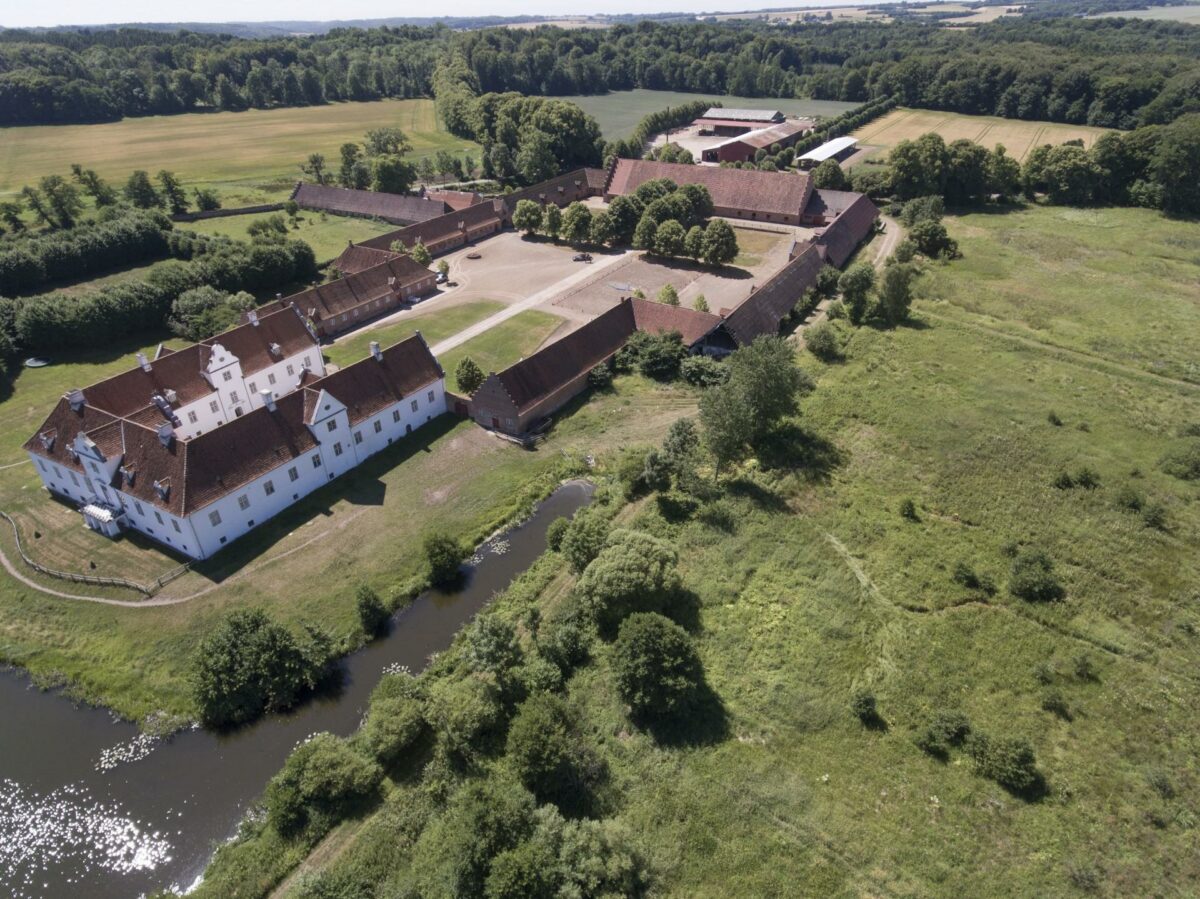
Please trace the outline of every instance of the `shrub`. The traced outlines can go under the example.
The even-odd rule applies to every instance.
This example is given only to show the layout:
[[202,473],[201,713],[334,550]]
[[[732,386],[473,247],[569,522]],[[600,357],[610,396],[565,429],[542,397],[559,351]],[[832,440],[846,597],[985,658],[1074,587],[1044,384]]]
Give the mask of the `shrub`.
[[657,611],[680,589],[676,552],[670,544],[642,532],[619,529],[612,532],[601,551],[587,567],[576,586],[576,593],[584,609],[588,611],[603,631],[611,632],[625,617],[634,612]]
[[595,366],[589,371],[587,381],[590,388],[594,390],[606,390],[612,385],[613,379],[613,372],[609,365],[604,362]]
[[593,626],[583,608],[577,601],[569,600],[558,605],[553,612],[542,621],[537,631],[537,645],[539,655],[554,663],[566,677],[573,669],[587,659],[594,636]]
[[447,534],[439,532],[427,534],[423,543],[424,551],[429,568],[430,583],[440,587],[451,586],[460,579],[460,566],[464,553],[459,542]]
[[490,674],[501,680],[512,669],[521,663],[521,651],[514,627],[493,614],[479,614],[465,631],[466,648],[464,654],[466,663],[472,671]]
[[520,681],[529,695],[541,693],[553,693],[562,689],[564,682],[563,672],[556,663],[541,655],[534,655],[526,658],[525,663],[520,673]]
[[1144,524],[1148,527],[1158,530],[1166,530],[1167,526],[1167,516],[1165,506],[1158,502],[1150,502],[1142,511],[1142,517]]
[[290,755],[281,772],[271,779],[265,795],[268,821],[280,834],[291,835],[316,819],[328,824],[340,819],[358,802],[375,794],[383,774],[377,765],[357,752],[348,742],[329,733],[319,733],[300,746]]
[[993,738],[981,733],[975,733],[967,744],[977,773],[1000,784],[1015,793],[1030,793],[1041,783],[1041,776],[1037,768],[1034,750],[1026,740],[1014,737]]
[[904,519],[915,522],[920,521],[914,501],[911,498],[907,498],[901,502],[899,513]]
[[703,671],[700,659],[689,635],[676,624],[656,613],[634,613],[622,623],[612,654],[612,664],[619,695],[631,708],[635,716],[677,717],[691,708],[703,679]]
[[1052,562],[1046,554],[1036,549],[1019,553],[1013,563],[1009,586],[1009,590],[1012,595],[1033,602],[1046,602],[1059,600],[1064,597],[1065,591],[1055,576]]
[[608,538],[609,528],[607,521],[596,512],[584,512],[580,511],[571,521],[562,538],[561,550],[575,573],[580,574],[600,552]]
[[878,720],[877,702],[875,696],[871,691],[864,689],[857,689],[851,694],[850,708],[855,717],[865,724],[869,724]]
[[586,787],[586,770],[591,764],[566,703],[559,696],[543,693],[529,697],[519,708],[510,726],[507,739],[506,755],[518,778],[534,795],[540,803],[550,802],[562,808],[577,806]]
[[1072,476],[1064,470],[1058,473],[1052,482],[1052,486],[1058,489],[1065,490],[1075,488],[1075,482]]
[[266,711],[279,711],[291,707],[306,691],[314,688],[324,676],[331,660],[329,647],[317,630],[311,630],[307,646],[274,621],[259,609],[239,609],[227,614],[212,632],[201,640],[194,658],[191,675],[194,699],[201,719],[207,725],[220,727],[240,724],[253,720]]
[[804,330],[804,339],[805,347],[815,356],[819,359],[826,362],[833,362],[841,357],[841,343],[837,331],[829,322],[820,322]]
[[1099,676],[1091,656],[1083,653],[1075,657],[1073,664],[1074,675],[1080,680],[1090,682],[1097,681]]
[[729,371],[727,367],[711,357],[701,355],[697,356],[689,356],[680,363],[680,374],[684,381],[693,386],[704,388],[720,385],[728,379]]
[[478,677],[443,679],[435,684],[430,691],[429,720],[444,747],[456,758],[465,760],[490,748],[491,740],[503,725],[504,713],[499,692],[495,685]]
[[966,714],[956,710],[940,710],[916,739],[917,746],[929,754],[945,759],[949,754],[950,748],[962,746],[972,730]]
[[1118,490],[1114,498],[1114,503],[1118,508],[1133,512],[1139,512],[1143,509],[1145,502],[1143,495],[1133,487],[1129,485],[1125,485]]
[[556,552],[560,551],[565,533],[570,524],[570,519],[563,517],[559,517],[550,523],[547,529],[546,538],[548,548]]
[[1041,708],[1045,711],[1052,713],[1064,721],[1071,721],[1073,717],[1068,704],[1064,696],[1059,691],[1055,690],[1047,693],[1043,698],[1041,702]]
[[1061,427],[1063,423],[1062,419],[1057,415],[1055,411],[1051,410],[1047,415],[1047,419],[1050,424],[1056,427]]
[[659,303],[672,306],[679,306],[680,303],[678,294],[674,286],[668,283],[661,288],[657,298]]
[[422,703],[414,697],[396,696],[376,698],[372,700],[362,733],[366,747],[380,763],[389,766],[394,765],[417,741],[424,729],[425,724]]
[[390,613],[375,591],[367,585],[360,585],[356,592],[356,606],[359,619],[363,632],[369,636],[378,633],[390,617]]
[[1100,485],[1100,481],[1099,474],[1093,469],[1085,465],[1079,469],[1074,478],[1076,485],[1085,489],[1097,489]]
[[1193,440],[1187,444],[1164,455],[1160,463],[1162,470],[1171,476],[1184,480],[1200,480],[1200,440]]
[[847,320],[848,315],[845,304],[839,300],[835,300],[829,304],[826,310],[826,316],[829,321]]

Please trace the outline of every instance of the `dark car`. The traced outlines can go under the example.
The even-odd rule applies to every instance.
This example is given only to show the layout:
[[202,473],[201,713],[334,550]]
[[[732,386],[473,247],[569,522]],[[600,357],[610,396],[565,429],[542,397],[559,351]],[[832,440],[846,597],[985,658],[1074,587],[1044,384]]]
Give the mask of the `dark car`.
[[582,262],[592,262],[592,258],[591,254],[585,253],[580,253],[573,256],[573,261]]

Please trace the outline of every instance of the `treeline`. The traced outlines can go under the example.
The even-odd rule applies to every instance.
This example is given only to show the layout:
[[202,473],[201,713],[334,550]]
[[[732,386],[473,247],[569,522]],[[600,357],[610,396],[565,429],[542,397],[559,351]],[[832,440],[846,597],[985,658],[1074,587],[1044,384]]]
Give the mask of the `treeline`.
[[1197,107],[1200,78],[1200,32],[1186,24],[1128,19],[1032,18],[1008,17],[964,31],[921,22],[768,25],[746,22],[617,25],[607,29],[490,29],[453,34],[444,28],[337,29],[324,36],[263,40],[137,30],[42,34],[9,30],[0,39],[0,124],[94,121],[211,107],[230,109],[442,94],[447,71],[474,96],[515,92],[537,96],[559,96],[641,88],[760,97],[802,96],[860,102],[895,96],[900,104],[966,113],[1117,127],[1167,123]]
[[42,233],[0,243],[0,296],[14,296],[32,292],[50,282],[78,280],[121,267],[163,258],[169,255],[173,246],[179,249],[180,245],[167,240],[172,225],[166,215],[159,211],[125,210],[114,218],[88,223],[66,230]]
[[331,101],[428,96],[433,69],[444,53],[449,32],[442,26],[430,28],[337,29],[324,36],[247,41],[214,34],[166,33],[136,29],[84,32],[32,32],[13,30],[0,33],[0,125],[111,121],[130,116],[174,114],[201,108],[234,109],[313,105]]
[[640,120],[629,138],[616,140],[609,143],[605,151],[605,157],[617,156],[621,158],[636,159],[641,158],[646,144],[657,134],[688,124],[705,113],[709,108],[720,107],[722,103],[706,100],[697,100],[648,114]]
[[562,171],[583,166],[595,166],[601,164],[604,145],[598,124],[577,105],[566,101],[508,93],[479,93],[478,82],[459,56],[453,56],[440,66],[433,80],[438,113],[450,133],[482,144],[482,169],[484,177],[533,184],[549,179]]
[[1089,151],[1079,142],[1035,147],[1021,164],[1004,153],[1001,146],[990,151],[967,139],[946,143],[938,134],[926,134],[914,141],[903,141],[890,152],[888,172],[865,166],[851,178],[854,188],[879,196],[893,194],[901,199],[936,196],[953,205],[971,205],[994,197],[1009,198],[1022,194],[1031,199],[1044,195],[1050,202],[1068,205],[1110,204],[1159,208],[1175,214],[1200,215],[1200,184],[1194,174],[1200,170],[1200,114],[1191,114],[1165,126],[1149,126],[1126,133],[1112,132],[1102,135]]
[[228,239],[170,232],[168,238],[171,253],[182,258],[156,267],[144,281],[104,287],[81,295],[68,297],[57,293],[23,299],[0,298],[0,343],[34,352],[50,353],[69,348],[95,347],[139,333],[159,331],[164,327],[175,300],[186,291],[206,285],[228,292],[262,292],[300,281],[307,281],[316,275],[315,258],[309,244],[295,240],[259,241],[249,244]]

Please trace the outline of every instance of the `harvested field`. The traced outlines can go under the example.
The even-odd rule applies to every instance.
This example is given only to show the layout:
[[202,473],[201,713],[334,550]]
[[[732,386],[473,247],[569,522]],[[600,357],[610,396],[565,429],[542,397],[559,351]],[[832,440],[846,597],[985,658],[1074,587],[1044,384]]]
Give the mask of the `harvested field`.
[[987,116],[971,116],[937,111],[899,108],[852,133],[863,144],[878,148],[877,152],[886,152],[903,140],[914,139],[926,133],[937,132],[948,142],[962,138],[969,139],[989,147],[1003,143],[1011,156],[1021,161],[1033,146],[1049,143],[1056,144],[1075,139],[1082,139],[1085,146],[1090,146],[1106,129],[1088,126],[1019,120]]

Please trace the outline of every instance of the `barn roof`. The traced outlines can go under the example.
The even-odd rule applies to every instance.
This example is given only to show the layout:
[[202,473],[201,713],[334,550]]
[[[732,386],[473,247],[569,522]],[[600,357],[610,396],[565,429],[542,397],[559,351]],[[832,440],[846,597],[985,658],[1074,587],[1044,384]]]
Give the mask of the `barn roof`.
[[519,412],[528,408],[611,356],[625,343],[636,328],[632,303],[624,298],[620,303],[581,327],[496,375]]
[[750,210],[765,214],[797,216],[806,205],[812,188],[809,176],[798,173],[783,173],[731,168],[667,163],[644,160],[618,159],[607,192],[611,195],[631,194],[644,182],[665,177],[678,185],[699,183],[708,189],[715,207]]
[[700,118],[704,120],[715,119],[723,119],[735,122],[762,122],[781,121],[785,115],[779,110],[727,108],[722,107],[711,107]]
[[777,334],[782,321],[792,310],[809,287],[813,286],[824,262],[815,245],[810,245],[763,285],[755,290],[725,317],[725,327],[739,344],[746,345],[759,336]]
[[435,277],[431,271],[408,256],[396,256],[375,266],[328,283],[316,286],[286,298],[284,302],[293,306],[302,314],[318,319],[331,318],[366,303],[381,299],[406,286]]
[[870,233],[879,214],[878,208],[864,194],[857,194],[855,199],[838,214],[831,224],[827,225],[816,238],[816,243],[824,258],[838,268],[843,267],[854,251]]
[[444,202],[420,197],[363,190],[358,190],[299,182],[290,197],[302,208],[322,210],[342,214],[378,218],[398,224],[421,222],[443,214],[449,210]]
[[416,334],[381,351],[379,358],[371,355],[313,382],[306,389],[312,391],[326,390],[347,407],[351,424],[358,423],[443,377],[443,371],[421,335]]
[[355,244],[351,242],[333,262],[332,267],[344,275],[357,273],[380,264],[399,255],[388,249],[375,248]]
[[812,122],[793,120],[748,132],[731,138],[709,149],[740,143],[759,149],[764,149],[812,127]]
[[653,334],[660,334],[673,331],[679,333],[685,346],[692,347],[722,323],[720,316],[634,297],[630,301],[633,307],[636,329]]

